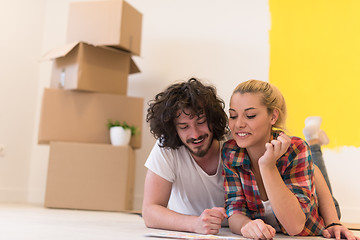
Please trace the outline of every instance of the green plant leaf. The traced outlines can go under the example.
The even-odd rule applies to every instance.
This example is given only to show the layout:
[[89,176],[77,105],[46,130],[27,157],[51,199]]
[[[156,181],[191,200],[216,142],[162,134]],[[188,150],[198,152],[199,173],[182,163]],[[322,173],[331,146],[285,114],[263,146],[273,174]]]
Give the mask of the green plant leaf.
[[113,127],[120,126],[118,127],[123,127],[125,129],[130,129],[131,133],[132,136],[136,135],[138,131],[138,128],[132,125],[131,126],[126,123],[126,121],[123,121],[123,123],[121,123],[117,120],[113,121],[112,119],[108,119],[107,123],[106,124],[107,128],[109,129]]

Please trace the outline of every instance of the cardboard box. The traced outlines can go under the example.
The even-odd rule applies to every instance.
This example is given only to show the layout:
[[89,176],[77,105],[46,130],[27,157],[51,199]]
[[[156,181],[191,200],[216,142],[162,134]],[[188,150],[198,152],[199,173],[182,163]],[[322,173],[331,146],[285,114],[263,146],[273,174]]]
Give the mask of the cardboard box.
[[129,4],[127,2],[120,0],[113,0],[109,1],[100,1],[74,2],[70,3],[67,31],[67,42],[84,41],[96,45],[104,45],[116,47],[127,50],[136,55],[140,55],[142,23],[142,14]]
[[45,89],[43,94],[40,121],[38,140],[40,144],[48,143],[52,141],[79,142],[88,143],[103,143],[110,144],[110,135],[106,125],[108,119],[117,120],[121,122],[125,121],[130,125],[135,125],[138,129],[138,133],[131,137],[130,146],[137,148],[141,148],[141,142],[144,98],[133,97],[111,94],[94,93],[75,91],[70,91],[58,89]]
[[133,206],[134,178],[135,170],[135,157],[134,152],[131,147],[127,146],[119,147],[103,144],[68,143],[64,142],[50,142],[50,152],[45,199],[45,206],[53,208],[64,208],[111,211],[120,211],[131,210]]
[[123,51],[107,47],[98,47],[82,42],[75,42],[53,49],[43,56],[43,59],[54,59],[51,81],[51,88],[60,88],[70,90],[79,90],[117,94],[127,95],[127,91],[128,75],[132,73],[137,73],[139,70],[131,57],[130,53]]

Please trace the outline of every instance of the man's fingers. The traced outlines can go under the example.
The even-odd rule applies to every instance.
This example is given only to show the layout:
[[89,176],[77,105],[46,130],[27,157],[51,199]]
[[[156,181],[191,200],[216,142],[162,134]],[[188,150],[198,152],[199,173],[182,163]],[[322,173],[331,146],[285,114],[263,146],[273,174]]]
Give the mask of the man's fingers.
[[213,207],[212,209],[217,211],[221,213],[219,214],[221,214],[225,217],[227,217],[226,211],[225,208],[219,207]]
[[221,226],[221,224],[224,218],[225,218],[223,214],[220,210],[216,209],[205,209],[202,215],[202,221],[205,223],[219,225]]
[[[222,219],[224,218],[220,211],[212,209],[205,209],[202,214],[198,217],[198,227],[199,231],[195,231],[203,234],[216,234],[218,233],[220,228],[221,228]],[[221,217],[219,217],[215,215],[219,215]]]
[[221,227],[221,224],[214,223],[210,222],[211,223],[208,223],[206,227],[209,231],[213,233],[215,232],[217,233]]

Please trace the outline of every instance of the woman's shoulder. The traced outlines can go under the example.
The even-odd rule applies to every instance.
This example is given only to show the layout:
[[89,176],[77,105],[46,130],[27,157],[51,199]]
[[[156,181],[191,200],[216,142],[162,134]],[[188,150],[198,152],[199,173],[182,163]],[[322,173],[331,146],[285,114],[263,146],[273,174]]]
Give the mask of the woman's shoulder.
[[310,148],[307,142],[303,139],[299,137],[293,136],[291,136],[291,142],[287,152],[283,155],[286,157],[282,159],[288,162],[284,165],[287,165],[294,161],[298,163],[300,162],[309,161],[311,153],[310,152]]
[[[309,148],[309,147],[306,141],[303,139],[299,137],[295,136],[291,136],[287,134],[290,138],[291,139],[290,146],[288,150],[288,153],[295,151],[296,152],[303,151]],[[280,135],[282,131],[276,130],[272,132],[272,139],[277,139],[279,135]]]
[[303,139],[299,137],[295,136],[290,136],[291,140],[291,141],[290,145],[291,149],[295,150],[302,151],[309,149],[309,146],[307,142]]

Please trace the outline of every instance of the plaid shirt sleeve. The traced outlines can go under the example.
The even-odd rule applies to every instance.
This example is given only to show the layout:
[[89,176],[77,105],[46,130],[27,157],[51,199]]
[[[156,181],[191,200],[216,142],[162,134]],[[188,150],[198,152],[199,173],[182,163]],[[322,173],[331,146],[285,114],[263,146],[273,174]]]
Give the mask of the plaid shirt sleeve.
[[234,157],[235,153],[234,147],[236,146],[236,142],[234,140],[230,140],[224,144],[221,155],[223,162],[224,187],[225,189],[225,206],[226,212],[229,217],[236,213],[243,213],[249,217],[249,211],[246,205],[246,201],[243,190],[240,177],[238,172],[232,167],[233,162],[237,160]]
[[314,168],[313,163],[311,158],[311,154],[309,146],[302,139],[296,138],[298,139],[293,140],[291,145],[285,157],[287,157],[287,167],[283,170],[282,175],[284,182],[288,188],[292,191],[299,201],[303,211],[307,218],[311,210],[310,205],[313,190],[314,172]]
[[315,195],[314,172],[314,166],[311,157],[311,152],[309,147],[305,141],[296,137],[292,137],[292,143],[288,151],[279,161],[285,160],[286,162],[280,170],[283,180],[286,185],[293,193],[296,196],[305,215],[307,220],[303,231],[298,235],[316,235],[320,233],[323,227],[323,221],[318,212],[317,200]]

